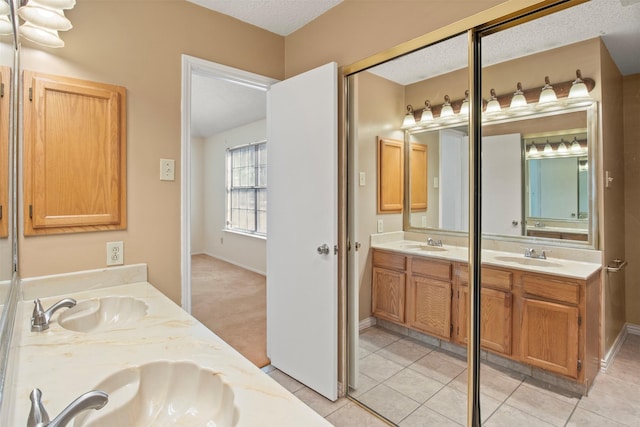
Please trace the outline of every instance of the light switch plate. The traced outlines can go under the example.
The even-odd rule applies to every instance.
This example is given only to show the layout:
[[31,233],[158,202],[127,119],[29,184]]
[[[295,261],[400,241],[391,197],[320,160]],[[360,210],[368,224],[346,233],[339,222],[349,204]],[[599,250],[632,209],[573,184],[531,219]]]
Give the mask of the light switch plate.
[[377,231],[378,233],[382,233],[384,229],[383,225],[383,221],[382,219],[378,219],[377,222]]
[[361,186],[365,186],[366,184],[366,176],[365,172],[360,172],[359,175],[359,185]]
[[175,160],[171,159],[160,159],[160,180],[165,181],[175,181]]

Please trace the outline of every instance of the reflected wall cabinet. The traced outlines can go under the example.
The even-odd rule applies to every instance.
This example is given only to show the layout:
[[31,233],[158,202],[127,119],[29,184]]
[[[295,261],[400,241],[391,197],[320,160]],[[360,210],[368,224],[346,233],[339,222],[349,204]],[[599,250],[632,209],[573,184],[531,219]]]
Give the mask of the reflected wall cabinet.
[[378,138],[378,213],[400,213],[403,211],[404,189],[404,142],[390,139]]
[[126,229],[126,88],[118,86],[24,71],[24,201],[25,235],[30,235]]
[[8,206],[9,194],[9,183],[8,178],[10,169],[8,152],[9,150],[9,132],[11,87],[10,82],[11,68],[4,66],[0,66],[0,238],[8,237],[8,218],[10,214]]

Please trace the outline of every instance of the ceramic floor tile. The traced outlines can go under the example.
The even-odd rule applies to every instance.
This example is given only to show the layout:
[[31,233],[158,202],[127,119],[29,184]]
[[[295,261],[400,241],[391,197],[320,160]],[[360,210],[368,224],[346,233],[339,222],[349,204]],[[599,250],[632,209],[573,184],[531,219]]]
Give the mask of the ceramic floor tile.
[[364,374],[377,381],[382,382],[402,370],[403,366],[396,363],[390,360],[373,353],[360,361],[360,371]]
[[349,402],[325,418],[332,424],[337,427],[387,427],[390,425],[353,402]]
[[270,376],[285,388],[292,393],[294,393],[305,386],[299,382],[291,377],[276,369],[268,373],[269,377]]
[[428,347],[424,344],[419,343],[407,338],[405,338],[392,343],[378,351],[376,353],[381,356],[391,360],[403,366],[408,366],[429,353],[434,349]]
[[[506,373],[483,364],[481,368],[480,378],[481,382],[481,393],[489,396],[499,401],[503,401],[514,392],[524,379],[524,375],[516,373]],[[457,390],[466,393],[467,389],[468,372],[466,369],[451,382],[451,386]]]
[[315,410],[320,416],[325,417],[332,413],[349,402],[347,398],[340,398],[334,402],[327,399],[323,396],[310,389],[307,387],[302,388],[293,394],[308,406]]
[[524,383],[513,392],[513,393],[506,401],[505,403],[522,411],[545,421],[550,424],[557,426],[564,426],[576,406],[575,403],[569,403],[554,396],[546,390],[542,390]]
[[362,395],[359,399],[362,403],[371,408],[381,415],[394,423],[398,423],[409,415],[419,407],[419,403],[383,384],[381,384],[370,391]]
[[482,425],[488,427],[509,427],[513,426],[524,427],[552,427],[553,425],[546,422],[527,413],[506,404],[502,404],[488,420]]
[[466,369],[466,363],[452,356],[447,355],[437,351],[433,351],[408,367],[417,372],[434,379],[442,383],[447,384]]
[[590,411],[585,410],[578,407],[574,412],[570,419],[566,425],[566,427],[620,427],[625,425],[596,414]]
[[406,396],[420,403],[423,403],[444,387],[445,385],[433,379],[414,371],[408,369],[404,369],[384,382],[384,384]]
[[400,422],[399,426],[402,427],[459,427],[463,425],[453,421],[424,406],[422,406],[415,411],[402,421]]
[[[440,414],[461,424],[466,425],[467,417],[467,394],[459,391],[449,385],[441,390],[428,400],[424,405]],[[480,395],[481,413],[481,417],[483,421],[485,420],[500,406],[501,402],[486,395]]]
[[640,395],[640,386],[639,386],[602,373],[596,376],[594,383],[587,396],[582,397],[577,407],[587,410],[626,425],[640,425],[640,406],[638,398]]
[[366,357],[372,353],[371,351],[362,346],[362,343],[358,348],[358,358],[361,359],[362,359]]
[[522,387],[525,388],[531,388],[541,393],[559,400],[574,406],[579,402],[581,396],[559,388],[558,387],[533,378],[528,377],[523,380]]
[[360,372],[358,376],[358,385],[357,389],[350,388],[350,395],[355,398],[370,390],[374,387],[381,383],[379,381],[375,380],[368,376]]
[[380,328],[372,327],[373,328],[368,328],[361,332],[359,336],[360,346],[369,351],[374,352],[402,338],[401,336],[384,330]]

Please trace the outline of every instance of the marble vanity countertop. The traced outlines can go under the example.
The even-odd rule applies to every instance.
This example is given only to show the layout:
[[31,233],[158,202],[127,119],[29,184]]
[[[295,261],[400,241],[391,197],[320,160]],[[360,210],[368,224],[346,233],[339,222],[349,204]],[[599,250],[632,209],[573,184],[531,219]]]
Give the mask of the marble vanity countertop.
[[[483,249],[481,256],[482,264],[534,272],[579,279],[586,279],[602,268],[602,264],[597,262],[582,261],[553,257],[547,254],[547,259],[534,259],[524,257],[523,253]],[[430,246],[423,242],[412,240],[394,240],[382,242],[372,242],[371,247],[373,248],[403,253],[407,255],[417,255],[458,262],[468,262],[468,247],[457,246],[445,244],[441,247]]]
[[565,227],[557,226],[545,226],[540,227],[534,226],[527,226],[525,229],[533,231],[540,231],[545,232],[543,231],[554,232],[561,232],[587,235],[589,230],[578,228]]
[[12,380],[7,386],[11,397],[9,422],[10,426],[26,426],[30,408],[29,393],[36,387],[42,391],[44,405],[52,419],[78,396],[93,389],[105,378],[123,369],[143,365],[155,361],[187,361],[216,372],[232,388],[239,417],[236,426],[310,426],[326,426],[330,424],[296,397],[251,363],[218,337],[147,282],[138,282],[42,298],[45,309],[66,296],[81,301],[103,297],[124,296],[143,300],[148,306],[146,316],[119,330],[108,330],[86,333],[70,331],[61,327],[56,320],[65,309],[54,313],[49,330],[42,332],[30,332],[30,321],[33,302],[25,299],[16,319],[22,329],[18,334],[16,365]]

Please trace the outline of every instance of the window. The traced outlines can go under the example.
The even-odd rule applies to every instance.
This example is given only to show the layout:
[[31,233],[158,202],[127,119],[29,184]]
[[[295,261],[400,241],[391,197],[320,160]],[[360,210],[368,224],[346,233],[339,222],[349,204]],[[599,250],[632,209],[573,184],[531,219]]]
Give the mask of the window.
[[227,208],[226,229],[230,230],[259,235],[266,236],[267,179],[266,175],[267,167],[267,161],[266,140],[256,143],[231,148],[227,149]]

